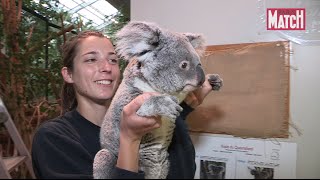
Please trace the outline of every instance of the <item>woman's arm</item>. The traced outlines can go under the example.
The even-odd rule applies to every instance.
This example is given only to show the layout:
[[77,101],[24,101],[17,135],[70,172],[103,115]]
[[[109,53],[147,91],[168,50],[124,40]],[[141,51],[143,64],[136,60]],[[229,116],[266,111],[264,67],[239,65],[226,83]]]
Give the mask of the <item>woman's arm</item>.
[[212,86],[210,84],[208,79],[210,75],[206,75],[206,79],[204,83],[203,83],[201,87],[194,91],[189,93],[185,99],[184,102],[188,105],[193,108],[195,108],[201,104],[205,98],[212,90]]
[[144,102],[146,100],[153,95],[150,93],[144,93],[136,98],[124,107],[122,114],[122,119],[120,123],[120,144],[118,158],[116,167],[130,171],[139,173],[138,169],[139,167],[139,148],[142,136],[151,131],[161,126],[161,121],[160,117],[141,117],[136,114],[137,111]]
[[91,156],[82,145],[82,144],[70,137],[63,134],[57,133],[48,128],[42,127],[37,132],[34,137],[33,141],[32,152],[32,158],[34,170],[37,178],[41,179],[54,178],[54,179],[63,178],[67,179],[72,178],[83,178],[85,179],[92,178],[92,161]]

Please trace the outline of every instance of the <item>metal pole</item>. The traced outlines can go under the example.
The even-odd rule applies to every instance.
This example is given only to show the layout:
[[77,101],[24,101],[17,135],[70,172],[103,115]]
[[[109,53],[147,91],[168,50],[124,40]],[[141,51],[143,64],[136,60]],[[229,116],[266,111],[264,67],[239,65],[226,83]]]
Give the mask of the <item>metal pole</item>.
[[[45,48],[45,69],[46,73],[49,73],[48,67],[49,53],[49,44],[47,41]],[[47,75],[47,80],[45,92],[47,102],[48,101],[49,91],[48,93],[49,87],[49,80]],[[46,38],[49,38],[49,24],[47,20],[46,23]]]

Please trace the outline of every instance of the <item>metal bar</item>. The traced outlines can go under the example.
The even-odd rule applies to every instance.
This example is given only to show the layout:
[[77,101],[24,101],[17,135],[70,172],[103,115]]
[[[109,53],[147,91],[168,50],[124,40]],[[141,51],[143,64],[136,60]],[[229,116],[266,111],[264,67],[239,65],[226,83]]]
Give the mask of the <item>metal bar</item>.
[[[59,29],[60,29],[61,31],[62,27],[55,24],[49,22],[49,20],[45,17],[39,14],[33,10],[32,10],[27,7],[23,5],[22,4],[22,9],[27,12],[33,15],[46,22],[47,22],[49,26],[54,28]],[[77,34],[76,31],[70,31],[74,34]]]
[[76,13],[77,12],[84,8],[87,8],[85,7],[89,6],[98,1],[99,0],[92,0],[81,4],[77,4],[79,5],[71,9],[70,9],[69,13],[70,11],[70,14]]
[[[45,48],[45,69],[48,73],[49,72],[48,69],[49,52],[49,44],[47,41]],[[46,100],[48,100],[49,92],[48,93],[49,87],[49,80],[47,75],[47,77],[46,89],[45,92]],[[46,22],[46,39],[50,38],[49,37],[49,24],[47,20]]]

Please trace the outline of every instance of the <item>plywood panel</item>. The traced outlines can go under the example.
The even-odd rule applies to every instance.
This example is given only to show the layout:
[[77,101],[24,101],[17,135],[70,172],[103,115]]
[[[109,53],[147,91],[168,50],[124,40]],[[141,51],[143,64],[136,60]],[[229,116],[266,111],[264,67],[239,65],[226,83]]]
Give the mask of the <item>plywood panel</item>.
[[195,109],[188,117],[187,121],[190,131],[222,134],[226,134],[243,137],[257,137],[261,138],[280,137],[288,137],[289,91],[289,57],[290,53],[289,42],[282,42],[253,43],[228,45],[208,46],[206,50],[206,56],[202,58],[202,64],[206,72],[219,74],[223,80],[223,86],[220,91],[211,93],[200,106]]

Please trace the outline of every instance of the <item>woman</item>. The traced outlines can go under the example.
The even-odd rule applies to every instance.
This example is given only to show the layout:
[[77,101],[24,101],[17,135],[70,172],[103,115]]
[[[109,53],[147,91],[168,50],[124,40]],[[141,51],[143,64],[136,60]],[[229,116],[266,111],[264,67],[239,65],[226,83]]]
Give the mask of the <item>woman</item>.
[[[46,122],[41,125],[34,136],[32,150],[32,157],[34,170],[37,178],[92,178],[93,170],[93,160],[96,153],[100,150],[99,135],[100,126],[114,94],[118,86],[120,77],[119,63],[112,44],[110,40],[98,32],[92,31],[87,31],[78,34],[65,43],[63,50],[63,60],[64,66],[60,72],[65,80],[62,92],[62,104],[63,112],[62,116]],[[152,95],[151,93],[144,93],[136,98],[123,108],[120,130],[120,147],[117,162],[114,173],[114,178],[144,178],[144,173],[138,171],[138,162],[139,156],[138,152],[139,146],[142,136],[156,128],[160,127],[161,121],[159,117],[141,117],[136,115],[136,112],[146,99]],[[168,178],[193,178],[195,171],[195,152],[184,121],[186,115],[192,111],[192,107],[198,106],[211,89],[210,83],[205,83],[201,89],[197,90],[197,93],[191,94],[187,97],[186,101],[190,106],[182,103],[184,110],[177,119],[173,140],[169,148],[169,159],[171,164]]]

